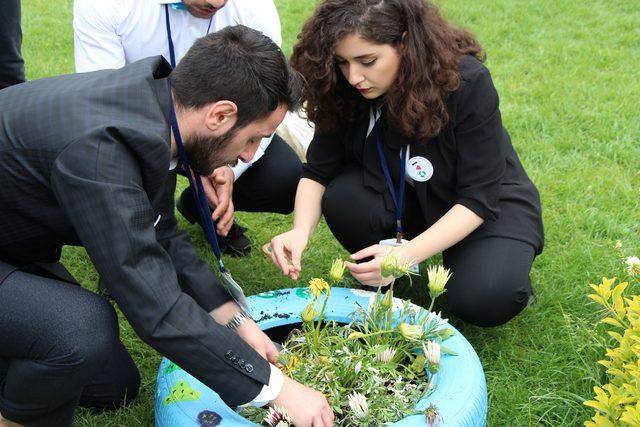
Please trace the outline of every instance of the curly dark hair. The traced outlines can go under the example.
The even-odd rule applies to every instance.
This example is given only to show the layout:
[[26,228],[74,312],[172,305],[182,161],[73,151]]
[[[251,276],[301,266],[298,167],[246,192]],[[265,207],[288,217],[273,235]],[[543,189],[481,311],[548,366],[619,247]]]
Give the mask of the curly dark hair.
[[352,121],[356,105],[363,102],[362,96],[348,83],[337,66],[334,53],[337,44],[347,35],[356,34],[371,43],[392,45],[400,53],[401,61],[396,79],[382,99],[390,121],[405,135],[412,138],[421,139],[437,135],[449,120],[446,102],[448,94],[457,89],[460,82],[458,64],[463,56],[470,54],[484,61],[483,49],[472,34],[447,22],[429,0],[324,0],[317,7],[313,15],[305,22],[290,60],[293,67],[306,78],[308,86],[306,110],[309,118],[321,132],[329,132],[336,129],[340,124]]

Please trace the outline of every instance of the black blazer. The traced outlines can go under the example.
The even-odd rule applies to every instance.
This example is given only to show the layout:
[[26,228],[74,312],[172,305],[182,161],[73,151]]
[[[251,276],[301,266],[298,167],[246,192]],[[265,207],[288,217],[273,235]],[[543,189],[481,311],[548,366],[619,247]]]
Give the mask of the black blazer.
[[[381,115],[383,149],[389,165],[391,176],[396,186],[400,170],[400,149],[407,144],[411,147],[409,157],[422,156],[432,163],[434,170],[432,178],[425,182],[413,182],[416,192],[425,226],[430,227],[457,203],[463,205],[484,219],[484,223],[469,236],[467,240],[490,236],[514,238],[532,244],[538,253],[543,249],[543,234],[540,201],[537,190],[527,175],[502,124],[499,108],[499,99],[488,70],[482,63],[472,56],[465,56],[459,66],[461,78],[460,87],[447,98],[449,122],[439,134],[427,140],[416,140],[406,137],[388,120],[384,108]],[[386,184],[377,153],[375,132],[367,133],[372,103],[362,102],[355,113],[355,119],[344,128],[330,133],[316,133],[307,151],[307,162],[301,175],[327,186],[347,167],[355,166],[362,169],[364,186],[383,195],[387,209],[392,212],[395,208]]]
[[0,281],[15,268],[33,269],[34,265],[63,280],[73,280],[59,262],[61,245],[83,245],[98,273],[136,332],[143,340],[219,393],[226,402],[233,405],[251,401],[269,380],[270,370],[268,363],[232,331],[214,321],[207,312],[231,299],[211,269],[198,258],[187,234],[178,231],[174,210],[175,172],[170,172],[169,100],[167,82],[170,66],[159,56],[137,62],[121,69],[71,75],[29,82],[0,91],[0,257]]

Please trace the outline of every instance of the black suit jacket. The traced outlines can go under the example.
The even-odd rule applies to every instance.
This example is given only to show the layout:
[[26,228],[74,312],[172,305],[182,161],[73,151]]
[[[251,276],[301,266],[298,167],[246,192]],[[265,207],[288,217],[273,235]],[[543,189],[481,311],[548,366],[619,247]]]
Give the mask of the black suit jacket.
[[137,62],[121,69],[63,76],[26,83],[0,91],[0,261],[0,281],[13,269],[39,267],[64,280],[72,280],[58,262],[62,245],[81,245],[85,247],[100,276],[136,332],[143,340],[219,393],[228,404],[240,404],[252,400],[269,380],[269,364],[232,331],[214,321],[207,313],[230,299],[210,268],[198,259],[187,234],[178,231],[173,209],[176,172],[170,172],[169,100],[167,82],[170,67],[160,56]]
[[[413,182],[426,228],[431,226],[456,204],[465,206],[484,220],[483,224],[466,238],[467,241],[484,237],[506,237],[530,243],[538,254],[543,249],[543,230],[540,201],[537,189],[527,175],[513,147],[508,133],[502,125],[498,95],[488,70],[482,63],[472,56],[464,56],[459,65],[461,79],[460,86],[447,98],[449,121],[440,134],[425,140],[407,138],[389,121],[385,110],[381,111],[383,148],[394,184],[398,188],[401,147],[410,145],[410,158],[418,156],[428,159],[433,166],[433,176],[426,182]],[[380,165],[376,145],[376,132],[367,133],[370,120],[371,103],[361,102],[354,113],[354,120],[335,132],[316,134],[307,151],[307,162],[301,175],[327,186],[347,167],[354,165],[362,169],[364,186],[383,195],[387,210],[394,212],[395,208]]]

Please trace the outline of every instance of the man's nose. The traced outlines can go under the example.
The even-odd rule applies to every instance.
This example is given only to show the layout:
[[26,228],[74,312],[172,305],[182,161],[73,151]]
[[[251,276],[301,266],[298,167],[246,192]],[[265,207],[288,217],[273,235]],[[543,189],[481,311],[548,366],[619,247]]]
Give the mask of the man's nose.
[[247,149],[240,153],[241,154],[237,157],[241,160],[246,163],[251,161],[260,145],[259,141],[258,143],[251,144]]

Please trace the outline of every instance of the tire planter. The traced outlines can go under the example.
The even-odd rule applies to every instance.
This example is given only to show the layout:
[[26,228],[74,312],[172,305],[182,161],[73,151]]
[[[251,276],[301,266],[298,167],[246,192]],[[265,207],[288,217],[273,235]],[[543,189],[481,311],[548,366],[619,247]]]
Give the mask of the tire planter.
[[[484,373],[478,357],[469,342],[453,326],[447,325],[455,332],[446,342],[445,346],[455,352],[456,356],[442,355],[440,369],[437,375],[435,391],[415,404],[416,409],[422,411],[432,404],[436,405],[440,420],[439,426],[464,427],[485,426],[487,413],[487,393]],[[155,423],[157,427],[180,427],[184,426],[207,427],[258,426],[227,406],[218,395],[195,378],[165,358],[161,363],[158,371],[155,404]],[[300,314],[309,302],[308,288],[294,288],[265,292],[248,298],[252,311],[252,315],[261,329],[265,330],[301,322]],[[325,319],[348,323],[357,303],[366,308],[376,295],[372,292],[342,288],[332,288],[325,315]],[[424,415],[413,415],[391,424],[398,427],[428,426]],[[395,299],[394,304],[401,306],[402,300]]]

